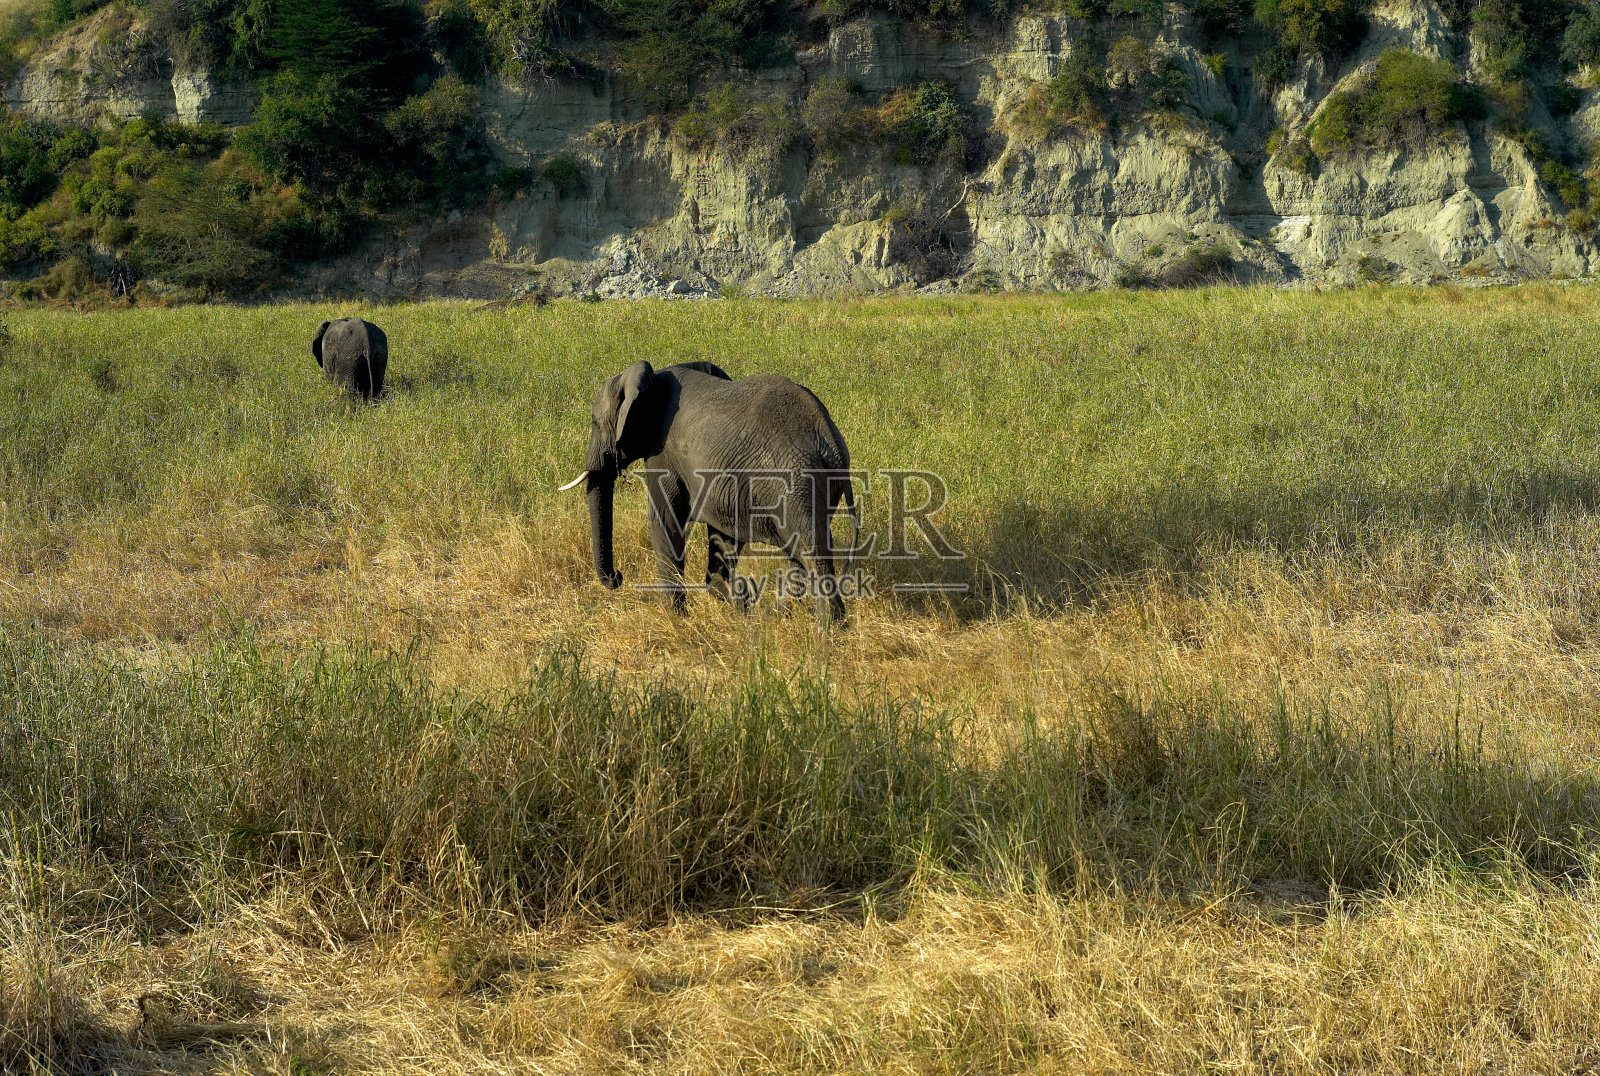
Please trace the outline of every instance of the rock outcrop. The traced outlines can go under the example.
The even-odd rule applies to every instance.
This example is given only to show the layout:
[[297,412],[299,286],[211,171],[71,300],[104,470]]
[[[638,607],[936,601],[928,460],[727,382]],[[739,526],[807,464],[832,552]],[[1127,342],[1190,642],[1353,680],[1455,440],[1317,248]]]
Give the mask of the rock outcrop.
[[249,86],[223,79],[172,56],[168,48],[152,39],[146,28],[118,4],[105,8],[57,37],[5,85],[4,102],[8,107],[41,118],[72,124],[127,120],[151,113],[193,124],[213,122],[232,127],[249,123],[255,102]]
[[[1301,139],[1335,91],[1355,85],[1386,50],[1399,47],[1472,70],[1472,50],[1431,0],[1380,0],[1365,40],[1335,71],[1309,59],[1283,85],[1270,88],[1254,77],[1246,56],[1204,57],[1198,28],[1174,4],[1149,46],[1187,75],[1183,108],[1112,126],[1029,139],[1006,122],[1031,87],[1061,72],[1084,36],[1084,24],[1062,16],[1029,15],[957,40],[877,15],[838,26],[824,45],[799,53],[792,65],[752,76],[746,91],[797,108],[809,89],[832,77],[873,93],[934,77],[951,85],[984,136],[962,162],[907,163],[870,144],[842,157],[818,153],[802,140],[770,152],[691,144],[629,99],[618,81],[491,83],[481,90],[484,125],[504,162],[534,171],[557,154],[571,157],[583,179],[562,189],[540,181],[518,196],[393,236],[307,278],[309,289],[492,297],[534,291],[612,296],[701,296],[729,288],[779,295],[933,287],[1050,289],[1167,278],[1201,254],[1239,278],[1272,282],[1487,281],[1588,275],[1600,257],[1592,232],[1575,228],[1526,149],[1487,120],[1457,123],[1411,143],[1325,153],[1313,169],[1283,149]],[[247,122],[250,93],[142,50],[136,26],[94,28],[92,22],[30,63],[6,88],[11,107],[62,119],[128,116],[155,108],[188,121]],[[1590,91],[1553,137],[1586,149],[1600,148],[1600,91]]]

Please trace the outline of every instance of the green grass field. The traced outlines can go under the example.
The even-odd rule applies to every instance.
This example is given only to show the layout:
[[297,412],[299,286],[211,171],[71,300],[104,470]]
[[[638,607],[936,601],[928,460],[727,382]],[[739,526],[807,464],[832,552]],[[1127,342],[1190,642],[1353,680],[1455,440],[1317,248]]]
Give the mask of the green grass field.
[[[378,406],[353,405],[318,377],[308,339],[331,309],[294,306],[9,313],[0,370],[0,1069],[279,1072],[1577,1072],[1600,1063],[1599,801],[1600,305],[1586,287],[1509,290],[1215,291],[809,303],[422,305],[361,310],[390,335],[390,392]],[[605,378],[640,357],[786,374],[818,392],[865,470],[922,468],[949,483],[940,525],[965,560],[871,561],[879,590],[830,631],[803,608],[738,614],[700,595],[677,617],[645,594],[593,581],[582,497],[554,490],[582,466],[590,403]],[[630,582],[653,578],[640,489],[618,487],[618,562]],[[894,582],[971,584],[963,598],[895,598]],[[861,498],[866,527],[883,532],[890,508],[881,486]]]

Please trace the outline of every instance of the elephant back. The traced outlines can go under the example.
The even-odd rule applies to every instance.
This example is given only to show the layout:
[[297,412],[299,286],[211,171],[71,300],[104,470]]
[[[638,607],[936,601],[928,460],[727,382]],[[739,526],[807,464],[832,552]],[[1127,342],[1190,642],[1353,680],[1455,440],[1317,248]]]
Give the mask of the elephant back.
[[[764,374],[742,379],[731,384],[729,389],[745,398],[750,413],[759,414],[769,434],[769,443],[781,450],[797,450],[805,465],[844,469],[849,468],[849,451],[844,439],[821,400],[808,388],[780,375]],[[771,461],[778,465],[787,464],[790,460],[775,458]]]

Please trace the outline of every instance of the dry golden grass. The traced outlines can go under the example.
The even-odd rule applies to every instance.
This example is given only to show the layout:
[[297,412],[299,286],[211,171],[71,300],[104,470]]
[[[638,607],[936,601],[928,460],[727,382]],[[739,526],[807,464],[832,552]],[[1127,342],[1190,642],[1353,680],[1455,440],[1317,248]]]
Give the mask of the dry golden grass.
[[1117,896],[1050,897],[1028,892],[976,894],[948,885],[920,883],[887,909],[868,906],[832,916],[765,916],[752,923],[701,917],[643,930],[625,924],[539,929],[416,929],[385,937],[342,942],[301,907],[258,906],[209,930],[130,950],[122,940],[89,949],[84,961],[103,984],[81,1018],[120,1037],[118,1071],[259,1073],[936,1072],[1186,1073],[1216,1071],[1290,1073],[1591,1072],[1599,1068],[1600,894],[1513,880],[1467,888],[1435,876],[1400,894],[1353,905],[1308,894],[1197,903]]

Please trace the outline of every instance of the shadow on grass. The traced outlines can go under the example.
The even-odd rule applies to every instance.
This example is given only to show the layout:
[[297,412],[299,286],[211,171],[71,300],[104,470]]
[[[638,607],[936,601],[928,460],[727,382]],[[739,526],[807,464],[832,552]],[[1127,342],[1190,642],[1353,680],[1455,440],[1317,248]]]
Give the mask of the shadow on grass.
[[967,585],[969,597],[954,604],[960,616],[977,619],[1003,613],[1021,601],[1043,612],[1094,604],[1110,594],[1154,576],[1187,588],[1205,570],[1219,548],[1262,548],[1290,558],[1310,552],[1360,556],[1399,536],[1514,537],[1564,516],[1593,514],[1600,505],[1600,477],[1588,472],[1549,470],[1495,478],[1451,478],[1436,485],[1414,482],[1398,488],[1362,483],[1297,486],[1286,484],[1230,495],[1198,484],[1141,489],[1101,503],[1045,505],[1026,499],[1005,499],[984,514],[981,529],[952,536],[967,558],[943,562],[930,555],[888,567],[883,583]]

